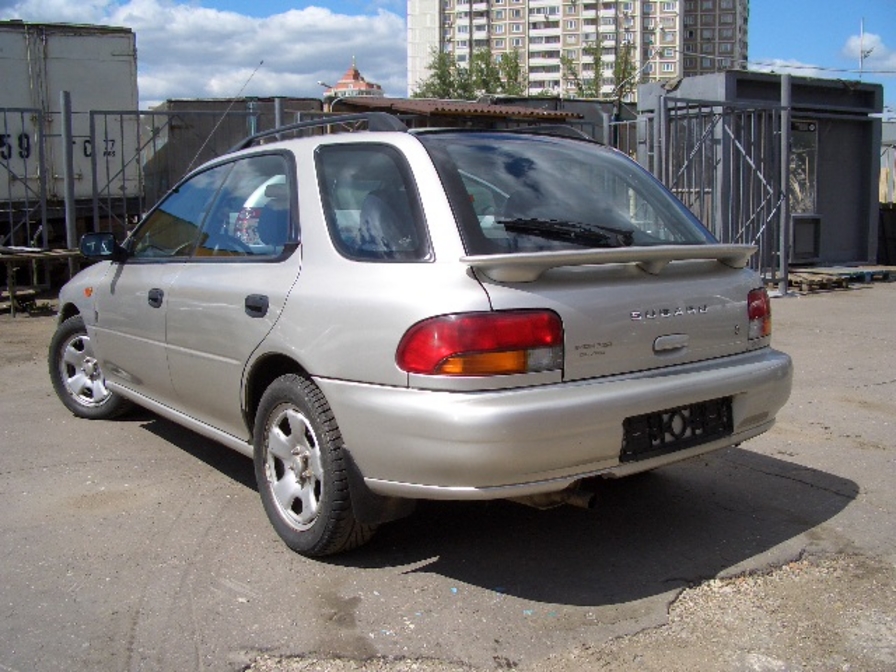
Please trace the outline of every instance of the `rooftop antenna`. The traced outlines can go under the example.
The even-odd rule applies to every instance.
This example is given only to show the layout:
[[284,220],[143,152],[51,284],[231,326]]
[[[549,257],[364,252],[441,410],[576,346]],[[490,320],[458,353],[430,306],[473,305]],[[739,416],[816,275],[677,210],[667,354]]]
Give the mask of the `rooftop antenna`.
[[186,172],[190,172],[198,158],[211,138],[215,133],[220,125],[226,117],[237,100],[263,64],[262,59],[249,76],[235,96],[231,100],[230,104],[225,110],[205,140],[188,166]]
[[866,50],[864,47],[864,18],[862,18],[860,24],[859,66],[859,78],[861,81],[864,65],[864,61],[874,50],[874,46],[873,46]]

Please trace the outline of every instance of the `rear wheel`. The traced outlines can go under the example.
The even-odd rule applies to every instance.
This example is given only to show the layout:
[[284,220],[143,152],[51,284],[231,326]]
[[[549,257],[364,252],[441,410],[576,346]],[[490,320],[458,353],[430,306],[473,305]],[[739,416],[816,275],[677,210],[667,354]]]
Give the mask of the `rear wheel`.
[[290,548],[303,555],[320,556],[346,551],[361,545],[371,537],[377,527],[358,523],[353,512],[349,489],[346,460],[341,435],[333,415],[322,393],[313,382],[296,375],[289,374],[276,379],[265,392],[260,402],[255,425],[254,465],[259,492],[266,512],[277,533]]
[[96,357],[82,317],[77,315],[67,319],[59,325],[51,341],[49,352],[49,373],[54,389],[62,403],[76,416],[89,419],[109,419],[120,415],[131,407],[130,402],[108,388]]

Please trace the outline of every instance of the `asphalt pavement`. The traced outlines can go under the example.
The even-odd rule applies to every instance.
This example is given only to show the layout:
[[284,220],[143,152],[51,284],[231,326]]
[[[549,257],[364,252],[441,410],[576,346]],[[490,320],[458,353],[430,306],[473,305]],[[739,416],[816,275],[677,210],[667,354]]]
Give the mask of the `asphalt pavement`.
[[407,519],[383,527],[371,543],[356,552],[324,561],[298,557],[281,543],[266,520],[254,485],[251,461],[148,412],[137,411],[111,423],[74,419],[55,398],[47,376],[46,351],[54,326],[53,315],[0,317],[0,568],[0,672],[79,670],[415,670],[427,672],[454,670],[896,670],[896,437],[896,284],[875,284],[774,300],[774,346],[792,354],[796,368],[793,394],[773,431],[744,445],[630,479],[602,483],[594,512],[565,507],[542,512],[511,503],[424,503]]

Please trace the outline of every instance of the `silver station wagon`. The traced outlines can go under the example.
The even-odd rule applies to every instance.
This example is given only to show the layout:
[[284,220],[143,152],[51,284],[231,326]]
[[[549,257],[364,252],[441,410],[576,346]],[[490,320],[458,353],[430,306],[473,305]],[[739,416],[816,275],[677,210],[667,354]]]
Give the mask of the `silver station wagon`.
[[771,348],[770,298],[749,263],[753,246],[720,244],[655,178],[628,158],[562,127],[515,130],[408,130],[395,116],[365,114],[366,130],[333,134],[333,119],[278,128],[277,134],[315,133],[282,141],[263,133],[189,175],[159,203],[121,244],[109,233],[87,234],[80,249],[93,263],[61,290],[58,327],[49,350],[49,373],[59,398],[77,417],[111,419],[134,403],[253,458],[260,497],[275,530],[289,547],[310,557],[345,551],[367,542],[379,524],[408,515],[418,499],[460,500],[513,499],[541,506],[590,502],[599,478],[630,475],[742,442],[768,430],[791,392],[791,358]]

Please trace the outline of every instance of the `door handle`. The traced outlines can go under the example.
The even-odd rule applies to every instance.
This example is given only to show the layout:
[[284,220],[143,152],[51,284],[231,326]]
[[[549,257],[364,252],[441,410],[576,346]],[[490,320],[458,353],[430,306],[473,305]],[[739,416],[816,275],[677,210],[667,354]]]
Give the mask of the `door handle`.
[[154,288],[149,290],[148,295],[148,302],[151,307],[157,308],[161,307],[163,301],[164,295],[164,291],[158,288]]
[[246,314],[250,317],[257,318],[266,316],[269,306],[269,299],[267,295],[253,294],[246,296],[244,305]]

